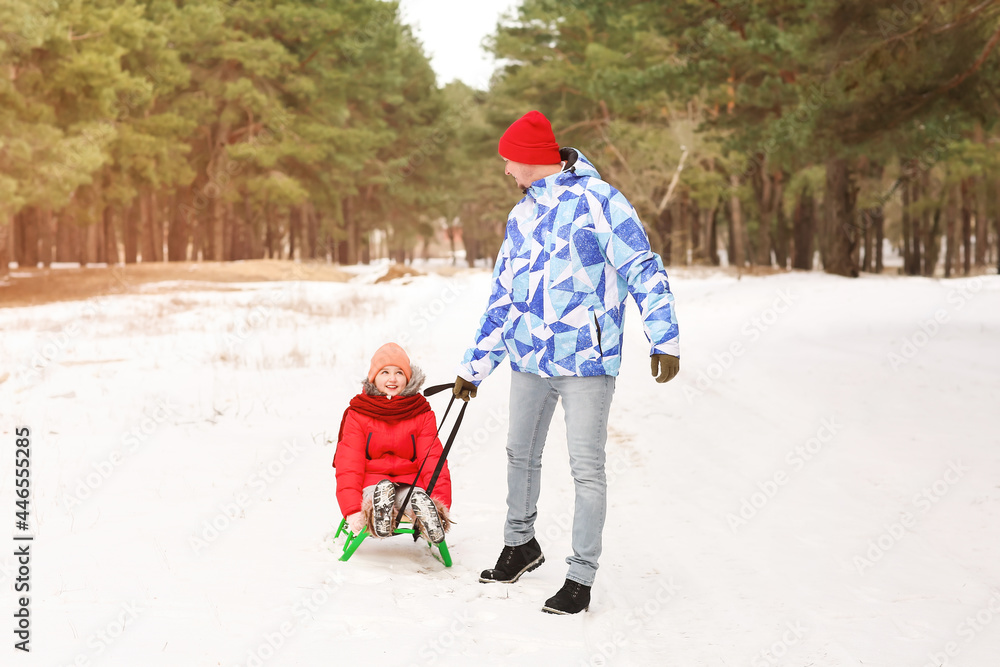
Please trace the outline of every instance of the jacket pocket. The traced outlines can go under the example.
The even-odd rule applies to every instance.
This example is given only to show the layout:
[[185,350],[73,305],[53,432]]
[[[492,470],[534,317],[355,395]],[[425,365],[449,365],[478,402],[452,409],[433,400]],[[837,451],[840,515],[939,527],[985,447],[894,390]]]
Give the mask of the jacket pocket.
[[591,339],[593,343],[593,348],[596,356],[602,356],[601,339],[601,331],[596,312],[593,309],[588,312],[588,319],[591,331]]

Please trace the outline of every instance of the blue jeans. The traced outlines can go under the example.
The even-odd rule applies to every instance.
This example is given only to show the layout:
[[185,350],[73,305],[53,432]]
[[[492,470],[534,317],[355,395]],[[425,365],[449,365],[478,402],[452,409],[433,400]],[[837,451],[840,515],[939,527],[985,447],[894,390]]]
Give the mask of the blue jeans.
[[615,376],[561,377],[545,378],[534,374],[514,371],[511,378],[510,421],[507,449],[508,467],[508,510],[504,532],[506,546],[519,546],[532,540],[537,512],[543,447],[557,401],[561,397],[565,414],[570,465],[575,485],[575,504],[572,533],[573,555],[565,559],[569,566],[567,579],[589,586],[593,584],[602,548],[602,535],[607,506],[605,464],[608,416],[615,386]]

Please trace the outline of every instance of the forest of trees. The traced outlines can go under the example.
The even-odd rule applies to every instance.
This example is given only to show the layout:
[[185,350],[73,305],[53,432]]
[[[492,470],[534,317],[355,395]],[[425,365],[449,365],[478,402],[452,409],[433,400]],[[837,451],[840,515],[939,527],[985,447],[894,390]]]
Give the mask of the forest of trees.
[[669,265],[714,264],[749,265],[812,270],[817,253],[825,271],[847,276],[883,271],[883,246],[897,248],[906,274],[953,276],[1000,265],[1000,0],[897,0],[667,1],[525,0],[487,42],[500,64],[488,91],[473,90],[458,81],[441,86],[395,3],[376,0],[0,0],[0,276],[12,260],[22,267],[57,262],[101,263],[279,258],[355,263],[369,261],[371,232],[378,229],[396,261],[410,260],[441,227],[460,227],[469,262],[496,254],[507,212],[517,197],[496,153],[496,140],[509,123],[533,107],[550,116],[560,144],[577,146],[637,207],[655,248]]

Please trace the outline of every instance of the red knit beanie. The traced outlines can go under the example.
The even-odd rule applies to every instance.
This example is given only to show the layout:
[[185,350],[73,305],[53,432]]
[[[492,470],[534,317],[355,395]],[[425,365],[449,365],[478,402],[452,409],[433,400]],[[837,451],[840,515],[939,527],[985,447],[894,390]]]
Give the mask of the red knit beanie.
[[392,365],[398,366],[403,372],[408,383],[410,381],[412,374],[409,357],[403,349],[396,343],[387,343],[378,349],[373,355],[368,375],[368,381],[373,382],[376,375],[381,369],[387,366]]
[[503,158],[524,164],[539,165],[557,164],[561,162],[559,151],[550,122],[543,114],[533,109],[510,125],[499,140],[499,153]]

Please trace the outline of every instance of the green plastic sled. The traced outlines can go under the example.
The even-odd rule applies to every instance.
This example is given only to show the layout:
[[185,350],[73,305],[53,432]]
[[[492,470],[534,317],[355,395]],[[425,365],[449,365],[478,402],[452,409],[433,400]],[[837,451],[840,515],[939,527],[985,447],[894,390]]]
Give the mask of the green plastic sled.
[[[348,561],[361,544],[369,535],[367,528],[363,528],[361,532],[357,535],[348,529],[346,518],[343,518],[334,537],[335,539],[343,533],[347,536],[343,549],[343,553],[339,560],[342,561]],[[443,563],[445,567],[452,567],[452,560],[446,542],[444,540],[436,546],[440,553],[439,560]],[[410,535],[414,535],[416,531],[411,527],[404,527],[401,525],[394,530],[394,535],[406,534]],[[433,552],[435,545],[428,541],[427,543]],[[408,522],[402,522],[408,524]]]

